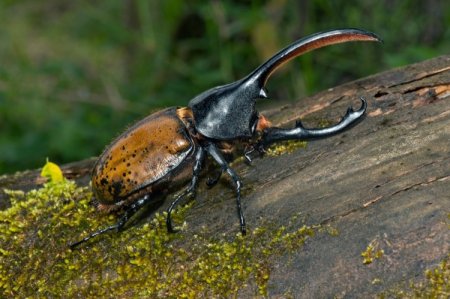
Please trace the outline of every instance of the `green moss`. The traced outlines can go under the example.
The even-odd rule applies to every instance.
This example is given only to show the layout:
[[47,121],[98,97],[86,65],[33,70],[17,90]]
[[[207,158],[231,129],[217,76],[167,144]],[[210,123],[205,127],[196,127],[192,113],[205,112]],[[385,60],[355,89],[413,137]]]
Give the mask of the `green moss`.
[[384,254],[384,250],[380,249],[378,249],[379,246],[377,242],[371,242],[367,247],[365,251],[361,253],[361,255],[363,258],[363,264],[370,264],[376,259],[380,259]]
[[425,277],[422,282],[412,283],[406,288],[398,288],[392,289],[379,295],[379,298],[449,298],[450,294],[450,253],[444,258],[436,268],[425,270]]
[[281,155],[285,153],[291,153],[296,150],[300,148],[305,148],[308,142],[304,141],[300,141],[290,140],[291,141],[287,141],[279,142],[271,146],[267,149],[267,154],[270,156],[277,156]]
[[[155,215],[152,221],[142,225],[135,225],[120,233],[105,234],[91,240],[72,251],[67,245],[102,227],[114,223],[116,216],[99,213],[91,204],[91,192],[86,188],[78,187],[73,182],[65,181],[45,184],[43,188],[28,193],[7,191],[11,198],[11,207],[0,213],[0,297],[132,297],[194,298],[201,297],[222,297],[237,296],[241,289],[251,287],[257,295],[267,295],[267,285],[274,256],[297,250],[318,231],[327,231],[317,226],[298,225],[299,221],[294,218],[285,226],[277,228],[268,224],[256,229],[243,238],[239,233],[234,236],[222,235],[211,237],[206,231],[192,236],[188,230],[175,234],[168,234],[165,225],[165,213]],[[187,205],[174,213],[174,221],[182,223],[183,213],[191,206]]]
[[[450,298],[450,251],[445,258],[440,262],[438,266],[431,269],[427,269],[424,274],[424,278],[419,282],[411,282],[409,287],[397,287],[382,293],[377,297],[382,298]],[[447,216],[448,227],[450,230],[450,212]]]
[[445,298],[450,296],[450,254],[436,268],[427,270],[425,273],[426,277],[426,281],[423,283],[414,285],[413,288],[415,295],[418,296],[430,298]]

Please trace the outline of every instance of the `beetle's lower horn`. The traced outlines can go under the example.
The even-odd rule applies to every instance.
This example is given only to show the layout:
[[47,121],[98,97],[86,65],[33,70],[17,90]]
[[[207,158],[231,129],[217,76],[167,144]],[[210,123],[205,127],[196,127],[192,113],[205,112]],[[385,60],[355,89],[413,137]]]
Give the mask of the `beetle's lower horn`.
[[263,134],[262,141],[263,146],[266,146],[274,142],[286,140],[308,140],[324,138],[340,133],[352,127],[364,118],[367,107],[367,103],[364,98],[361,97],[362,105],[356,112],[350,107],[345,115],[337,125],[324,128],[314,128],[310,129],[304,128],[301,122],[297,120],[296,126],[291,129],[272,127],[266,129]]

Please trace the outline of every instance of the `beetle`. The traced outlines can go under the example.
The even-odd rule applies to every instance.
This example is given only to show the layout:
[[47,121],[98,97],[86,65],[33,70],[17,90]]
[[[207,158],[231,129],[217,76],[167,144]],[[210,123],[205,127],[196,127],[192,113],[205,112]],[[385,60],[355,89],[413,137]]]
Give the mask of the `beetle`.
[[96,161],[92,171],[92,187],[94,196],[99,202],[99,208],[110,210],[125,207],[124,213],[115,224],[95,232],[81,240],[69,245],[73,248],[93,237],[111,230],[120,231],[131,216],[146,204],[152,201],[157,194],[184,184],[186,188],[177,196],[167,209],[166,225],[169,232],[174,232],[171,219],[171,213],[181,199],[188,195],[194,195],[205,158],[209,155],[220,167],[219,177],[206,182],[211,185],[218,181],[221,173],[226,172],[234,183],[236,194],[236,201],[241,233],[246,235],[246,225],[241,205],[241,195],[242,181],[236,172],[230,167],[224,154],[233,144],[240,143],[245,145],[244,156],[250,163],[252,151],[263,153],[265,147],[277,141],[290,140],[308,140],[326,137],[340,133],[359,122],[365,115],[367,102],[361,97],[361,107],[355,111],[350,107],[340,122],[330,127],[306,129],[299,120],[293,129],[275,127],[261,114],[255,108],[256,101],[268,97],[265,86],[272,73],[286,62],[306,52],[329,45],[351,41],[382,41],[376,34],[363,30],[350,28],[323,32],[310,35],[295,42],[280,51],[245,77],[235,82],[210,89],[193,98],[186,107],[172,107],[150,115],[130,127],[110,144]]

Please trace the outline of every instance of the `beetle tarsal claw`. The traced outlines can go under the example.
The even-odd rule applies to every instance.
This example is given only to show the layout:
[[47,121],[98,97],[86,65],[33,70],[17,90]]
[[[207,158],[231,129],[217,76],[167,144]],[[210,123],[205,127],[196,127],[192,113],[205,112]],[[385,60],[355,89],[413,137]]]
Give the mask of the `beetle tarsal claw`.
[[256,148],[253,146],[251,146],[247,148],[244,152],[244,156],[245,160],[247,163],[247,164],[251,165],[251,164],[253,160],[251,155],[254,151],[255,153]]

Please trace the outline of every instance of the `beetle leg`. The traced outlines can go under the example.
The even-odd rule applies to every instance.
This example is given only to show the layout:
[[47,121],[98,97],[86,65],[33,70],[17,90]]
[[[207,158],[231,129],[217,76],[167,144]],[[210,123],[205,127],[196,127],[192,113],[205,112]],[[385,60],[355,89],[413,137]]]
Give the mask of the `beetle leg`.
[[212,157],[221,167],[223,171],[226,171],[236,185],[236,191],[237,195],[236,199],[238,215],[240,222],[241,233],[244,235],[246,234],[246,228],[245,219],[241,207],[240,192],[242,185],[242,183],[239,177],[234,170],[230,168],[227,162],[223,156],[218,148],[213,144],[209,144],[206,148],[207,151]]
[[361,97],[362,104],[360,109],[354,111],[352,107],[349,107],[345,115],[338,124],[330,127],[317,129],[319,128],[308,129],[304,128],[301,122],[297,120],[295,128],[287,129],[272,127],[265,129],[262,139],[263,146],[266,146],[274,142],[286,140],[309,140],[323,138],[331,136],[342,132],[352,127],[364,118],[367,106],[365,99]]
[[255,151],[255,147],[251,147],[251,148],[246,150],[244,153],[244,157],[248,165],[251,165],[252,161],[252,159],[251,154]]
[[172,210],[176,207],[180,200],[190,193],[192,193],[195,197],[195,193],[198,182],[198,178],[200,174],[205,155],[204,149],[200,147],[196,154],[195,159],[195,163],[193,169],[193,174],[191,182],[189,186],[172,202],[167,211],[167,215],[166,222],[168,232],[173,233],[177,231],[173,227],[171,218],[171,214]]
[[69,247],[72,249],[94,237],[101,234],[108,232],[108,231],[116,229],[118,231],[120,231],[124,226],[131,216],[133,215],[143,206],[150,200],[150,196],[149,195],[145,195],[144,197],[138,200],[129,206],[124,213],[124,215],[120,218],[116,224],[110,226],[97,231],[93,233],[79,241],[70,244]]
[[260,145],[262,144],[255,144],[248,147],[244,150],[244,155],[245,161],[248,165],[252,165],[251,164],[255,155],[254,154],[256,151],[259,156],[262,156],[266,151],[263,146]]

